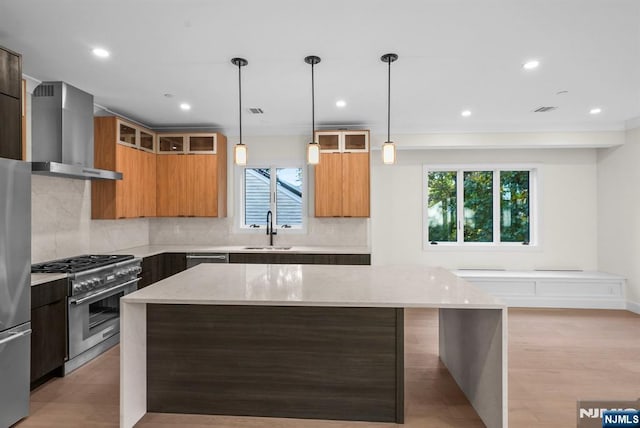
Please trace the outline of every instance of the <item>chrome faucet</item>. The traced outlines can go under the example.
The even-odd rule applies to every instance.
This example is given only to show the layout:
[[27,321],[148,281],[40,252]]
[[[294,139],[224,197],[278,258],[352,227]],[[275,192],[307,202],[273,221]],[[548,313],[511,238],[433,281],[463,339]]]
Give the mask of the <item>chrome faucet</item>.
[[277,234],[277,231],[274,230],[273,225],[273,214],[271,210],[270,209],[267,213],[267,217],[266,221],[267,223],[266,230],[266,234],[269,235],[270,245],[271,246],[273,246],[273,236]]

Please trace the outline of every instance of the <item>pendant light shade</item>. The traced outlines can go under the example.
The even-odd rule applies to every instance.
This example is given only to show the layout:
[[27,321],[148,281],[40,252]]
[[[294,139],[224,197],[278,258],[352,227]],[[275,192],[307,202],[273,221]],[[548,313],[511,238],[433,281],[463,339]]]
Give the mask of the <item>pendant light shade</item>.
[[315,102],[314,79],[314,66],[322,60],[317,56],[308,56],[304,59],[306,63],[311,64],[311,73],[312,95],[312,121],[311,140],[307,146],[307,163],[312,165],[319,164],[320,160],[320,147],[319,143],[315,141]]
[[382,56],[381,59],[383,62],[388,63],[388,116],[387,139],[382,147],[382,158],[384,164],[394,164],[396,161],[396,150],[395,143],[392,142],[390,138],[390,115],[391,73],[391,63],[398,59],[398,55],[393,53],[389,53]]
[[243,58],[233,58],[231,61],[232,64],[238,67],[239,107],[239,141],[234,148],[234,161],[236,165],[246,165],[248,156],[247,151],[246,145],[242,143],[242,113],[241,70],[242,67],[247,65],[248,61]]

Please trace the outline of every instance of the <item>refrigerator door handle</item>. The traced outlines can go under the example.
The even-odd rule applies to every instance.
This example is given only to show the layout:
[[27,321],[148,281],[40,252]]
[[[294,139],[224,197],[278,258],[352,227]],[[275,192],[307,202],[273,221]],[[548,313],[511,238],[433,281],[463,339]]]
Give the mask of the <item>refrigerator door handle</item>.
[[33,330],[29,329],[21,332],[13,333],[7,337],[1,340],[0,341],[0,345],[5,344],[12,341],[24,336],[30,335],[32,331]]

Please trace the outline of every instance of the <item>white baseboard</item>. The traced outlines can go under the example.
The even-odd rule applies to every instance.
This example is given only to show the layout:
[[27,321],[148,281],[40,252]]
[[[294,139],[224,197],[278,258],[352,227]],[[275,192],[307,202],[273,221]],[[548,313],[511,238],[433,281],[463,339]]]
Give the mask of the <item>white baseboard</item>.
[[640,314],[640,303],[631,301],[627,301],[627,310],[628,310],[637,314]]

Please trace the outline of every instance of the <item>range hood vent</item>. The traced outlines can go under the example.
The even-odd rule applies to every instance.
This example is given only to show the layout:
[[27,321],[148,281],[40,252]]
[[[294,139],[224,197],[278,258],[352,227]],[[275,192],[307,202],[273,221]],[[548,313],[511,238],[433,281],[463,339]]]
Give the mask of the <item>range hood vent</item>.
[[35,88],[32,100],[32,173],[81,179],[121,179],[123,173],[93,168],[94,148],[93,111],[93,96],[81,90],[63,82],[44,82]]

